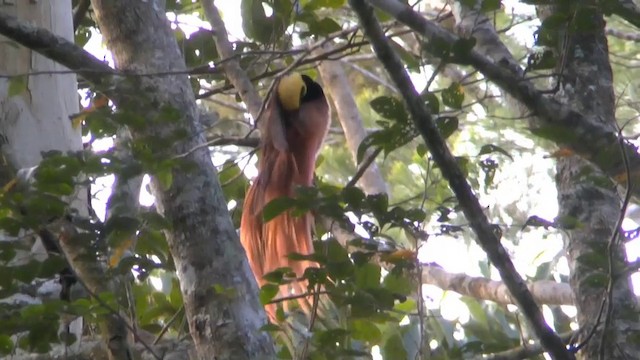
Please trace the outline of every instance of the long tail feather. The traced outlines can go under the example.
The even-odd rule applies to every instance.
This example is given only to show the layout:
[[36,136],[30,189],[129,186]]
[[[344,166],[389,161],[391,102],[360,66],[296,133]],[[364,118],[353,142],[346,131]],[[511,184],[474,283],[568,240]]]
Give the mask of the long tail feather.
[[[292,253],[309,254],[313,252],[311,233],[311,228],[313,219],[310,213],[296,218],[288,211],[284,212],[266,223],[262,219],[262,208],[273,199],[284,196],[293,196],[294,180],[299,177],[295,158],[287,152],[265,152],[260,168],[269,169],[265,171],[261,171],[246,195],[241,224],[241,240],[246,252],[253,272],[259,285],[265,285],[263,275],[282,267],[290,267],[299,278],[304,274],[304,270],[313,264],[308,261],[293,261],[286,256]],[[295,282],[289,285],[281,286],[279,297],[286,297],[306,292],[306,284],[302,282]],[[310,310],[309,301],[305,299],[299,299],[300,306],[306,311]],[[268,306],[267,311],[271,319],[275,319],[276,306]],[[292,288],[295,294],[291,293]]]

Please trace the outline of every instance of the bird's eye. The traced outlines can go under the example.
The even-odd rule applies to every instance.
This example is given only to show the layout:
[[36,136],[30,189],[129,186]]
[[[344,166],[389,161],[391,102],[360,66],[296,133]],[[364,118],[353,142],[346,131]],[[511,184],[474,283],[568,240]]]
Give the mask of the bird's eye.
[[301,89],[300,99],[301,97],[301,99],[306,95],[307,89],[306,85],[303,85]]

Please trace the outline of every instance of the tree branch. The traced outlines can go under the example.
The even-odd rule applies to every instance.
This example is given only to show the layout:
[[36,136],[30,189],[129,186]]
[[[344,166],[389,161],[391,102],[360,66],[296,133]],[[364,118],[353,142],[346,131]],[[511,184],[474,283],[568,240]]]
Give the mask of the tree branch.
[[[422,283],[434,285],[444,290],[448,290],[452,291],[481,300],[487,300],[502,304],[516,304],[517,302],[509,291],[505,283],[488,279],[483,277],[474,277],[464,274],[454,274],[447,272],[437,265],[423,264]],[[527,287],[537,303],[548,305],[574,305],[573,295],[569,284],[562,283],[558,283],[554,281],[536,281],[527,283]]]
[[[327,60],[320,63],[318,67],[319,73],[326,90],[330,96],[336,109],[340,123],[343,129],[348,147],[355,162],[358,148],[363,140],[367,135],[346,74],[340,62]],[[388,193],[387,186],[381,174],[377,165],[374,161],[367,167],[359,181],[359,183],[367,194]],[[327,44],[321,49],[325,51],[332,46]],[[366,155],[372,154],[373,150],[369,150]]]
[[[377,20],[372,8],[363,0],[349,0],[350,5],[358,15],[360,23],[374,50],[395,84],[402,94],[415,125],[429,148],[435,162],[440,168],[457,198],[469,223],[477,236],[477,240],[499,272],[523,313],[530,323],[535,333],[545,348],[555,359],[574,359],[573,355],[567,351],[559,336],[547,325],[541,312],[523,280],[515,268],[505,249],[500,243],[485,215],[483,210],[436,126],[433,118],[425,106],[407,74],[399,57],[388,43],[384,33]],[[404,6],[397,2],[398,6]]]

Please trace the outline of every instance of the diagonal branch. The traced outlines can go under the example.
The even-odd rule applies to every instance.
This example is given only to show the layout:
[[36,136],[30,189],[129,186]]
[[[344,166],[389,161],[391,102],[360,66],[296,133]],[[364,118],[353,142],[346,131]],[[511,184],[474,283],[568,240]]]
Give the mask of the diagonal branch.
[[515,268],[505,249],[500,243],[486,217],[481,206],[436,126],[433,118],[425,106],[403,66],[401,60],[388,43],[384,33],[377,20],[372,8],[363,0],[350,0],[349,3],[357,14],[364,32],[370,40],[375,52],[399,90],[401,91],[414,123],[427,145],[434,160],[441,170],[443,175],[448,181],[462,208],[464,213],[477,237],[477,240],[499,272],[502,278],[545,349],[556,359],[574,359],[573,355],[567,351],[561,339],[546,323],[541,311],[527,288],[526,284]]
[[[326,90],[329,94],[336,109],[338,119],[343,129],[348,147],[355,162],[358,148],[363,140],[367,135],[350,85],[348,79],[341,62],[327,60],[319,63],[318,70]],[[366,169],[358,182],[365,192],[369,194],[388,193],[387,186],[377,165],[374,161]],[[322,48],[317,50],[326,50],[332,46],[328,44]],[[366,152],[369,157],[373,150]]]

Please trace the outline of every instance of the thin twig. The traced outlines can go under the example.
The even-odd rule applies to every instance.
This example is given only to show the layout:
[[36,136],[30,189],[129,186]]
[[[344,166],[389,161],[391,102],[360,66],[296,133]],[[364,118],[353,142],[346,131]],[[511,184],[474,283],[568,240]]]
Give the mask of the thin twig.
[[176,320],[180,314],[184,313],[184,304],[182,304],[178,310],[172,316],[163,327],[156,337],[154,341],[153,340],[153,345],[156,345],[162,338]]
[[355,186],[359,180],[364,174],[369,166],[373,163],[376,157],[381,153],[383,149],[382,147],[378,147],[372,152],[368,156],[360,165],[354,175],[350,180],[344,187],[347,188]]

